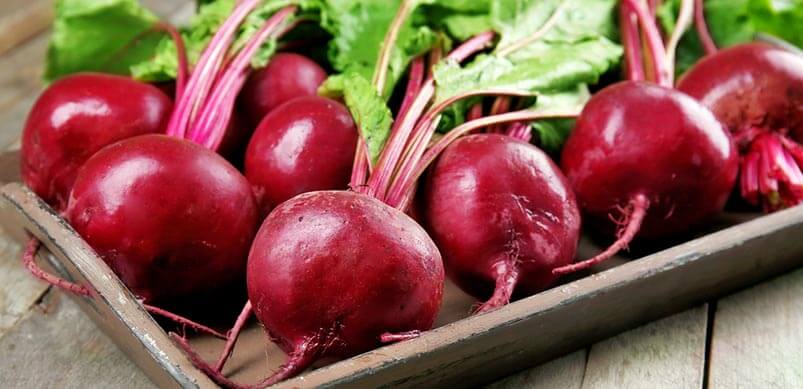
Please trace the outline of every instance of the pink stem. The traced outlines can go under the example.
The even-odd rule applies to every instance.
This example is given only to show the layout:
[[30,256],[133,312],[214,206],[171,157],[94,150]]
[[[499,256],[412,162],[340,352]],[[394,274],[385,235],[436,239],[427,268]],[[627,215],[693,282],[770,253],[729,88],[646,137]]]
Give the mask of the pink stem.
[[450,97],[429,110],[414,128],[411,135],[412,139],[408,144],[407,151],[399,164],[398,173],[394,181],[388,191],[387,200],[389,204],[397,204],[397,200],[406,193],[408,187],[412,185],[410,181],[414,171],[416,162],[421,158],[437,128],[437,124],[436,119],[444,110],[457,101],[467,98],[486,95],[514,96],[521,97],[531,96],[531,93],[514,90],[477,90],[466,93]]
[[715,54],[718,50],[718,49],[711,35],[705,18],[704,1],[702,0],[695,0],[695,27],[706,54],[707,55]]
[[421,334],[421,332],[417,330],[404,332],[396,333],[385,333],[380,336],[380,342],[387,344],[388,343],[395,343],[399,342],[418,338]]
[[619,231],[617,240],[603,252],[590,259],[569,265],[553,269],[551,274],[563,275],[586,269],[609,259],[628,246],[638,232],[649,208],[649,201],[644,194],[637,194],[631,200],[630,205],[627,211],[626,220],[624,225],[624,229]]
[[350,183],[350,190],[360,193],[367,193],[367,186],[366,184],[369,173],[369,154],[367,150],[367,145],[362,137],[359,137],[357,146],[355,152],[355,156]]
[[36,262],[35,257],[40,246],[40,242],[36,237],[31,237],[25,247],[22,255],[23,263],[27,270],[35,277],[47,283],[72,294],[84,296],[91,296],[91,291],[87,287],[71,282],[55,276],[43,270]]
[[183,95],[187,80],[187,76],[189,72],[187,54],[185,45],[182,36],[174,26],[165,22],[157,22],[156,28],[164,31],[170,35],[176,47],[177,53],[177,71],[174,101],[179,101]]
[[760,201],[759,178],[758,167],[760,164],[761,154],[757,152],[751,151],[742,158],[740,184],[740,189],[742,197],[749,203],[758,206]]
[[672,87],[672,76],[667,61],[665,49],[660,32],[655,21],[637,0],[623,0],[622,6],[628,6],[632,12],[635,12],[644,36],[649,53],[649,61],[652,68],[656,83],[666,87]]
[[515,122],[510,125],[507,131],[507,135],[513,138],[529,143],[532,139],[532,132],[528,124],[521,122]]
[[154,315],[161,316],[183,326],[186,326],[200,332],[206,333],[221,339],[226,339],[225,335],[208,327],[184,317],[163,309],[141,302],[146,311]]
[[218,149],[224,137],[233,111],[234,103],[243,85],[248,77],[251,59],[266,40],[277,33],[277,29],[296,11],[296,6],[289,6],[282,9],[270,17],[255,35],[250,39],[246,45],[227,66],[213,87],[211,95],[200,112],[196,121],[192,126],[188,138],[212,150]]
[[[498,96],[494,101],[491,108],[490,115],[497,115],[509,112],[511,104],[511,99],[507,96]],[[488,131],[491,133],[502,133],[503,129],[501,125],[491,126]]]
[[469,110],[467,115],[466,120],[469,121],[481,118],[483,115],[483,110],[482,103],[475,103]]
[[238,337],[251,315],[253,311],[251,302],[248,301],[238,317],[233,328],[227,332],[227,341],[223,351],[214,368],[217,371],[222,371],[225,364],[232,353]]
[[455,140],[464,135],[478,129],[497,124],[522,121],[526,122],[550,118],[576,118],[580,112],[542,112],[531,110],[521,110],[500,115],[492,116],[488,116],[461,124],[446,134],[434,144],[428,148],[421,158],[414,164],[413,173],[407,176],[406,184],[399,184],[399,192],[404,195],[399,199],[394,198],[392,202],[389,200],[388,204],[404,211],[409,205],[411,190],[410,192],[409,183],[414,183],[423,173],[426,169],[445,148]]
[[637,19],[634,13],[623,3],[619,9],[621,33],[625,54],[625,67],[627,74],[627,79],[633,81],[642,81],[646,79],[642,60],[643,56]]
[[[411,133],[424,110],[434,95],[435,90],[434,79],[430,76],[424,83],[418,95],[411,105],[407,115],[401,117],[399,126],[396,132],[392,133],[382,153],[375,169],[368,182],[368,194],[379,199],[384,199],[386,193]],[[485,48],[491,43],[495,36],[493,32],[485,32],[470,39],[451,52],[446,58],[461,62],[473,54]]]
[[230,45],[239,26],[249,13],[259,4],[261,0],[243,0],[238,3],[233,11],[213,37],[198,62],[187,83],[182,99],[178,100],[168,126],[167,134],[173,136],[184,138],[187,130],[198,111],[202,108],[207,96],[210,92],[213,82],[215,82]]
[[510,259],[506,258],[494,264],[494,270],[496,274],[496,283],[493,295],[475,311],[475,315],[491,311],[508,304],[511,298],[519,279],[520,274],[516,265]]

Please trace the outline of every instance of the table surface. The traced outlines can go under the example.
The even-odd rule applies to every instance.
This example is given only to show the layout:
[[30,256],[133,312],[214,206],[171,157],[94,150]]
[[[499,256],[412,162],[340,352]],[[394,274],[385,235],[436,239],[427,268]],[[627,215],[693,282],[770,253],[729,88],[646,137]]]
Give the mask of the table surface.
[[[799,270],[730,296],[637,328],[545,364],[509,377],[492,385],[497,388],[701,388],[706,386],[720,388],[803,388],[803,270]],[[148,380],[80,311],[70,300],[27,274],[19,260],[21,248],[0,230],[0,386],[12,388],[62,387],[67,388],[153,387]],[[40,80],[52,16],[52,0],[3,0],[0,6],[0,146],[5,150],[18,148],[18,138],[27,112],[42,88]],[[193,14],[193,8],[190,0],[142,0],[146,5],[168,20],[180,23]]]

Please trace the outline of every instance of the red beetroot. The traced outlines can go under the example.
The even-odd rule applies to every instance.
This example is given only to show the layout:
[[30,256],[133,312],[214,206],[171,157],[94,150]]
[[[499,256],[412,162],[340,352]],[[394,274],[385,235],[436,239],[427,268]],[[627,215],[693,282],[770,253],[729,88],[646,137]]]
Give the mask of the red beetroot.
[[237,279],[244,274],[247,252],[258,222],[258,212],[249,184],[240,173],[217,154],[191,142],[160,135],[146,135],[119,142],[103,149],[87,161],[76,180],[65,215],[75,230],[96,250],[130,289],[147,301],[175,297],[212,289]]
[[245,174],[252,185],[264,214],[283,202],[299,194],[316,190],[347,189],[359,134],[353,120],[347,109],[335,101],[320,97],[301,97],[280,106],[263,119],[253,136],[246,151]]
[[489,299],[479,310],[485,311],[507,304],[514,290],[523,295],[535,294],[550,285],[559,277],[552,274],[552,269],[572,263],[579,238],[580,217],[575,198],[562,174],[548,156],[530,144],[507,136],[494,134],[479,134],[465,137],[454,142],[445,150],[431,169],[423,200],[426,225],[444,256],[445,265],[450,276],[461,288],[478,298]]
[[678,83],[678,89],[697,99],[714,113],[734,135],[743,155],[741,174],[741,194],[749,202],[756,205],[761,204],[768,211],[798,204],[803,201],[803,148],[800,144],[803,140],[803,57],[785,50],[765,44],[751,43],[728,48],[705,58],[693,67]]
[[302,55],[291,53],[278,53],[271,60],[267,66],[251,74],[240,95],[240,103],[249,120],[256,125],[270,112],[282,104],[298,97],[307,96],[315,96],[320,85],[325,81],[327,74],[317,63]]
[[253,304],[255,313],[270,334],[296,363],[287,366],[274,381],[303,370],[315,359],[325,356],[347,357],[381,346],[380,338],[384,333],[423,330],[432,327],[441,303],[444,273],[439,252],[424,230],[405,214],[365,195],[342,191],[308,193],[294,198],[275,209],[260,228],[249,256],[247,276],[249,299]]
[[65,207],[78,170],[88,158],[105,146],[120,140],[143,134],[164,132],[172,109],[172,101],[156,87],[119,76],[89,73],[68,76],[53,83],[37,100],[28,116],[22,138],[22,179],[35,193],[58,210]]
[[[577,196],[581,208],[589,221],[604,231],[617,230],[609,215],[619,210],[626,211],[619,230],[620,239],[608,250],[598,257],[601,261],[625,246],[636,235],[647,238],[657,238],[684,232],[721,211],[733,186],[737,172],[738,156],[731,137],[710,111],[688,96],[675,90],[643,82],[622,82],[599,91],[585,107],[562,152],[561,166]],[[567,267],[560,272],[571,272],[579,268]]]

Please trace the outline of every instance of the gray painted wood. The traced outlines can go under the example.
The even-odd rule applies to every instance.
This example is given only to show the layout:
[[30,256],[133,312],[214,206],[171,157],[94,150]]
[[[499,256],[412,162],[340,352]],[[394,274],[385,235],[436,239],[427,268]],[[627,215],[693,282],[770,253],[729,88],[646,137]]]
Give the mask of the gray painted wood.
[[129,362],[110,340],[103,334],[73,302],[60,293],[49,293],[41,304],[36,305],[23,320],[0,339],[0,382],[4,388],[124,388],[152,388],[153,386],[143,372]]
[[714,388],[803,388],[803,269],[720,300],[717,304],[712,335],[710,362],[709,387]]
[[583,383],[583,389],[610,388],[632,389],[649,388],[695,389],[702,388],[705,362],[707,312],[707,304],[699,307],[674,315],[626,332],[592,346],[590,351]]
[[584,349],[516,374],[487,386],[486,389],[578,389],[582,388],[584,372],[586,365],[587,351]]

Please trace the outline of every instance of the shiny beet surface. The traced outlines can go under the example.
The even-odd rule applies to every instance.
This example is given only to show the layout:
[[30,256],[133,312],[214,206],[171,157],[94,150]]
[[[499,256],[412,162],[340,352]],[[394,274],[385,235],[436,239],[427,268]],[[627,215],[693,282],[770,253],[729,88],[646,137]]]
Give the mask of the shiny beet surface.
[[[345,191],[325,191],[302,194],[280,205],[267,218],[257,234],[248,259],[247,282],[248,294],[256,315],[270,335],[287,352],[298,357],[298,353],[314,353],[315,358],[325,356],[348,357],[380,346],[379,338],[382,333],[430,329],[441,305],[444,277],[443,267],[438,249],[423,229],[403,213],[367,196]],[[309,358],[300,358],[309,363]]]
[[620,217],[621,212],[637,194],[645,194],[650,204],[638,237],[655,238],[682,232],[721,211],[733,187],[738,167],[738,155],[730,135],[709,111],[693,99],[678,91],[640,82],[623,82],[606,88],[595,95],[584,109],[562,152],[561,166],[577,196],[581,209],[598,228],[611,232],[617,230],[609,216]]
[[534,146],[507,136],[494,134],[480,134],[467,136],[456,141],[445,150],[430,170],[421,203],[426,226],[443,254],[447,273],[461,288],[478,298],[486,299],[493,293],[499,270],[513,268],[519,273],[515,290],[519,295],[530,295],[545,289],[559,277],[551,273],[551,269],[572,263],[578,243],[581,219],[574,195],[569,189],[565,178],[548,156]]
[[771,211],[803,203],[803,133],[803,56],[764,44],[752,43],[729,48],[707,57],[694,66],[680,81],[678,88],[696,98],[713,112],[733,133],[742,156],[740,180],[740,194],[747,202]]
[[144,135],[119,142],[104,148],[87,161],[78,176],[65,215],[73,227],[111,267],[134,293],[149,301],[189,295],[193,293],[212,290],[243,277],[249,248],[259,222],[258,210],[249,184],[242,175],[219,155],[191,142],[162,135]]
[[51,84],[36,101],[28,116],[23,133],[21,149],[22,153],[21,168],[23,181],[38,195],[51,205],[60,210],[65,207],[78,170],[88,158],[105,146],[120,140],[143,134],[164,132],[172,109],[172,101],[156,87],[119,76],[91,73],[83,73],[65,77]]
[[240,103],[248,119],[253,125],[257,125],[267,114],[282,104],[298,97],[307,96],[316,96],[319,87],[327,77],[326,72],[317,63],[302,55],[291,53],[278,53],[271,60],[267,66],[254,72],[246,83],[240,95]]
[[785,50],[761,43],[752,43],[737,46],[723,50],[702,60],[686,73],[678,83],[678,89],[697,99],[714,113],[733,133],[753,126],[773,130],[788,129],[792,137],[799,142],[803,141],[803,57]]
[[264,118],[252,138],[246,151],[245,166],[245,175],[252,184],[263,213],[267,214],[272,208],[299,194],[316,190],[346,189],[350,178],[358,136],[358,132],[350,114],[344,106],[332,100],[320,97],[301,97],[281,106]]

